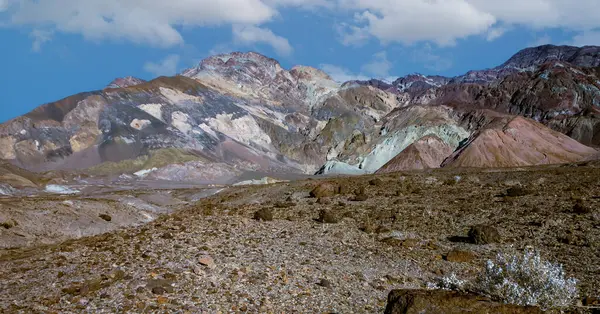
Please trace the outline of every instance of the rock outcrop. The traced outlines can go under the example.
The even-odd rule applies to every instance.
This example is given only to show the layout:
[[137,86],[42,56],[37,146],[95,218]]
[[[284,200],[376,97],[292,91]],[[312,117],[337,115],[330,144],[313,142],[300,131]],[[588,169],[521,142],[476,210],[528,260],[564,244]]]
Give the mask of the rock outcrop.
[[487,298],[470,294],[464,294],[452,291],[442,290],[394,290],[389,293],[387,306],[384,314],[453,314],[466,313],[495,314],[540,314],[545,312],[536,307],[527,307],[493,302]]

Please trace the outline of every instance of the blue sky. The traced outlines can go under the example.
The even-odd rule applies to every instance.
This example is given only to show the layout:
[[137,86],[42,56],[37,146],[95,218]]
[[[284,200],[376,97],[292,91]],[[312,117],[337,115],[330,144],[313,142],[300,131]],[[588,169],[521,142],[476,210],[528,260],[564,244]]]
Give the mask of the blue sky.
[[278,59],[286,69],[297,64],[308,65],[323,69],[339,80],[376,77],[389,79],[411,73],[458,75],[470,70],[496,66],[522,48],[543,44],[600,45],[600,0],[577,0],[578,6],[564,0],[391,0],[218,0],[130,0],[126,3],[120,0],[0,0],[0,39],[3,47],[0,51],[1,121],[23,114],[44,103],[54,101],[79,92],[101,89],[115,78],[130,75],[146,79],[162,75],[172,75],[196,64],[208,55],[233,51],[256,51]]

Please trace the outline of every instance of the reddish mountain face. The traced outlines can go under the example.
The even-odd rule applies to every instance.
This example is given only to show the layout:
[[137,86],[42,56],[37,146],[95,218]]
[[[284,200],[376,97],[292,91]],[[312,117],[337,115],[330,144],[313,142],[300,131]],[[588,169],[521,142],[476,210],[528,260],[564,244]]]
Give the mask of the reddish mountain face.
[[443,162],[442,166],[450,168],[474,167],[483,168],[494,168],[565,163],[574,162],[585,160],[597,154],[596,150],[586,146],[563,134],[549,129],[541,124],[529,119],[519,117],[497,118],[483,129],[477,132],[448,158]]
[[433,135],[429,135],[419,139],[410,145],[399,154],[375,172],[378,173],[387,173],[408,170],[439,168],[445,159],[452,154],[453,148],[438,137]]

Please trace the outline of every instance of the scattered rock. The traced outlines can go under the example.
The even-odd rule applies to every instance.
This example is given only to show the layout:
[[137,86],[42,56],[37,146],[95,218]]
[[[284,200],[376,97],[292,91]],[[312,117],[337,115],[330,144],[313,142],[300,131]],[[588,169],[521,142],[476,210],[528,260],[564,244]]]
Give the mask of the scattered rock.
[[162,296],[158,296],[157,299],[157,303],[160,304],[164,304],[168,303],[169,299],[166,297]]
[[332,287],[332,283],[328,280],[326,279],[322,279],[316,284],[318,285],[325,288],[330,288]]
[[469,262],[476,258],[475,257],[475,256],[472,252],[459,250],[452,250],[445,256],[445,260],[450,262],[465,263]]
[[354,201],[358,201],[356,202],[364,201],[368,200],[368,195],[364,194],[366,193],[361,193],[356,195],[349,200]]
[[146,288],[150,290],[153,294],[157,294],[172,293],[174,290],[172,284],[173,283],[171,280],[163,279],[149,279],[146,284]]
[[6,221],[5,221],[1,223],[0,222],[0,226],[6,229],[10,229],[18,225],[18,224],[15,220],[11,219]]
[[388,296],[388,302],[385,311],[386,314],[414,314],[418,313],[429,314],[427,313],[436,314],[441,313],[450,314],[469,313],[492,314],[524,314],[543,313],[542,310],[536,307],[525,307],[514,305],[498,303],[494,302],[487,298],[470,294],[464,294],[453,291],[443,290],[392,290]]
[[376,178],[369,181],[369,183],[370,185],[375,186],[380,186],[384,184],[383,180],[379,178]]
[[200,264],[209,268],[212,269],[216,267],[216,265],[212,257],[206,255],[206,256],[201,257],[198,261]]
[[153,294],[161,295],[162,294],[166,293],[166,289],[162,287],[153,287],[151,290]]
[[113,219],[112,218],[110,215],[106,214],[100,214],[99,217],[104,220],[108,222],[109,222]]
[[505,196],[512,197],[519,197],[528,195],[530,192],[523,188],[519,186],[513,186],[506,190]]
[[585,306],[600,306],[600,297],[587,296],[582,299],[582,304]]
[[411,248],[419,246],[420,242],[418,239],[412,238],[402,239],[395,237],[388,237],[381,239],[382,240],[380,241],[389,245],[402,247],[407,248]]
[[578,214],[586,214],[591,213],[591,209],[588,207],[584,205],[582,200],[578,200],[574,205],[572,211],[573,213]]
[[339,187],[337,184],[329,182],[324,182],[315,187],[310,193],[310,197],[316,198],[331,197],[335,195],[339,192]]
[[349,194],[350,192],[350,185],[347,183],[341,183],[338,188],[338,193],[342,195]]
[[558,242],[561,243],[570,245],[581,246],[589,246],[589,242],[583,233],[578,235],[573,233],[572,231],[568,230],[564,235],[557,237]]
[[316,202],[318,204],[324,205],[328,205],[332,203],[331,202],[328,198],[318,198]]
[[419,246],[420,242],[420,240],[413,238],[408,238],[403,241],[402,242],[402,247],[410,248]]
[[327,209],[324,209],[320,211],[319,216],[317,220],[318,221],[322,223],[326,223],[331,224],[338,223],[339,220],[336,214],[332,211]]
[[501,238],[500,234],[496,228],[492,226],[486,225],[477,225],[479,226],[474,226],[469,230],[468,235],[469,241],[472,243],[481,245],[482,244],[486,244],[497,243],[501,242]]
[[255,220],[264,221],[272,221],[273,219],[273,214],[270,209],[266,208],[263,208],[255,212],[254,217]]

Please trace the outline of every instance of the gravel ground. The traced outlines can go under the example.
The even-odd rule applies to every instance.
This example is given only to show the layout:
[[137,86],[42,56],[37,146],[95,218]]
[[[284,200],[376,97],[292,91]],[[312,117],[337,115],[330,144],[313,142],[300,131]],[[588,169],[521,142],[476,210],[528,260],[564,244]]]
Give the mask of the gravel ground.
[[[234,187],[142,226],[52,245],[0,251],[0,309],[4,312],[39,313],[43,312],[220,313],[254,312],[273,313],[382,313],[390,290],[400,288],[424,288],[437,278],[454,273],[465,279],[473,278],[488,259],[500,251],[521,250],[529,245],[537,248],[550,260],[564,264],[568,275],[578,278],[582,297],[597,297],[600,293],[600,246],[600,170],[592,167],[563,167],[504,172],[448,171],[421,172],[359,177],[301,181],[265,186]],[[491,225],[499,231],[501,242],[484,245],[467,242],[469,227],[480,224]],[[334,185],[337,191],[312,198],[309,193],[315,186]],[[464,259],[447,253],[457,250],[468,253]]]

